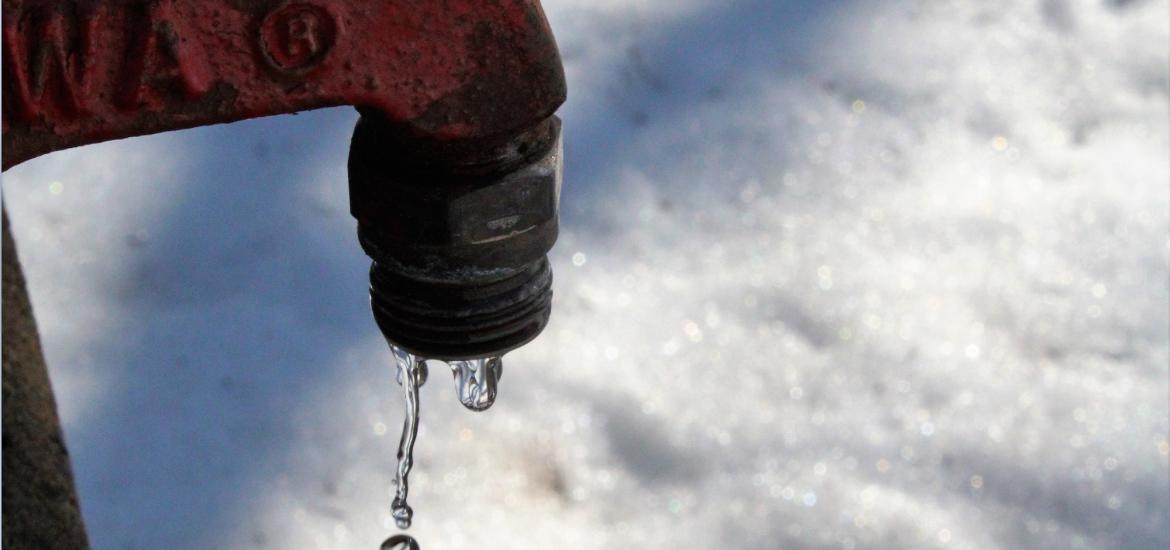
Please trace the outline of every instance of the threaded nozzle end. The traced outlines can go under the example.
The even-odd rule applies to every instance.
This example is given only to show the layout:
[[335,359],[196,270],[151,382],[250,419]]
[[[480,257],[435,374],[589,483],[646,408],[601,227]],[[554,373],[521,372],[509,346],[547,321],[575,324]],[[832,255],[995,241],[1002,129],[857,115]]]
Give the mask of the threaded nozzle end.
[[370,274],[370,294],[374,318],[382,332],[396,344],[416,355],[443,360],[457,360],[499,355],[528,343],[543,330],[550,316],[552,293],[552,273],[546,257],[512,273],[479,278],[465,277],[456,282],[438,282],[410,277],[377,262],[372,263]]

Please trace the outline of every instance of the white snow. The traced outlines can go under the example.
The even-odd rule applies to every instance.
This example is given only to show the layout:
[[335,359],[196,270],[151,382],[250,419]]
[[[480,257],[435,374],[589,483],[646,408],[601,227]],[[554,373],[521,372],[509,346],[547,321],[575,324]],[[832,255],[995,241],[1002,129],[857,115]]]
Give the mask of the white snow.
[[[1170,548],[1170,261],[1170,104],[1167,0],[799,1],[545,0],[570,78],[562,237],[553,254],[557,296],[552,323],[537,341],[507,356],[499,400],[486,414],[463,411],[440,363],[425,386],[412,492],[416,536],[426,550],[588,548],[1107,548]],[[392,532],[390,486],[402,410],[388,352],[367,311],[366,267],[348,211],[344,163],[354,111],[336,109],[98,145],[33,160],[5,174],[4,191],[56,389],[91,539],[96,549],[373,548]]]

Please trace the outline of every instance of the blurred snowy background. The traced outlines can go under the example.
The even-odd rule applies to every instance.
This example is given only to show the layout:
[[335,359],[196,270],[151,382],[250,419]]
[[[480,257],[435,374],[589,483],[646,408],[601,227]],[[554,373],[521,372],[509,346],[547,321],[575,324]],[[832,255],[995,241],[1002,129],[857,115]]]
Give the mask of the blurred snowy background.
[[[422,427],[413,484],[414,533],[425,549],[732,548],[1164,549],[1170,546],[1168,213],[1170,177],[1167,0],[544,0],[567,65],[572,97],[564,109],[567,150],[562,238],[553,254],[557,296],[551,324],[538,341],[509,355],[497,405],[478,416],[461,409],[441,364],[423,391]],[[387,350],[368,312],[365,259],[348,212],[344,163],[355,112],[343,108],[110,143],[52,155],[5,173],[4,193],[41,329],[95,549],[370,548],[392,533],[389,491],[402,407]]]

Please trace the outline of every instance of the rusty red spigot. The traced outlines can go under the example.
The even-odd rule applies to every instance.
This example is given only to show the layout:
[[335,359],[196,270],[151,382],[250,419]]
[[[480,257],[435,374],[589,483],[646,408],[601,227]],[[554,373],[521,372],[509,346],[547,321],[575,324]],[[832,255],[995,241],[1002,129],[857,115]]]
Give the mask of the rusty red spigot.
[[422,140],[450,143],[510,137],[548,118],[565,99],[564,75],[556,46],[538,0],[428,0],[411,2],[359,0],[3,0],[3,168],[52,151],[100,141],[338,105],[371,107]]
[[358,220],[360,242],[374,261],[370,285],[375,317],[387,337],[415,353],[451,359],[505,352],[534,338],[547,321],[552,281],[545,255],[556,238],[561,126],[552,114],[565,99],[564,73],[553,37],[538,0],[3,0],[3,168],[64,148],[132,136],[338,105],[355,105],[363,113],[351,149],[351,211]]

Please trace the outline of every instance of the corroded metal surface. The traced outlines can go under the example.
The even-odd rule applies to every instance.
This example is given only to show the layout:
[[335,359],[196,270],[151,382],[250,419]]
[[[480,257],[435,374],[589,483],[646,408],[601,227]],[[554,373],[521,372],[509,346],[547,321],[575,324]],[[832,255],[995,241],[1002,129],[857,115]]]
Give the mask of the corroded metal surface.
[[512,134],[547,118],[565,100],[564,69],[538,0],[423,0],[419,1],[271,0],[3,0],[3,168],[48,152],[98,141],[337,105],[355,105],[375,109],[418,141],[471,142]]

